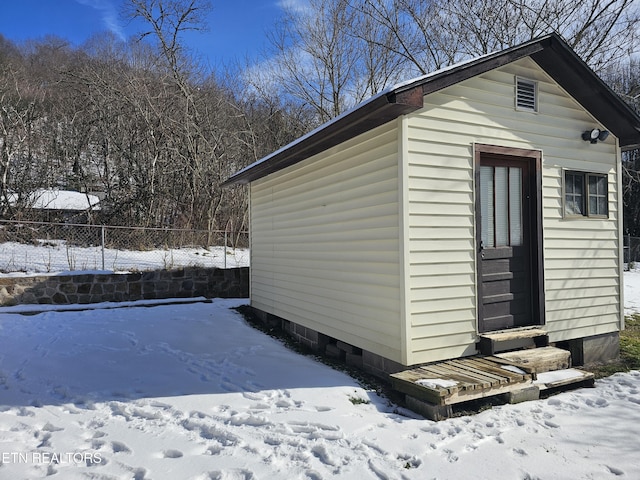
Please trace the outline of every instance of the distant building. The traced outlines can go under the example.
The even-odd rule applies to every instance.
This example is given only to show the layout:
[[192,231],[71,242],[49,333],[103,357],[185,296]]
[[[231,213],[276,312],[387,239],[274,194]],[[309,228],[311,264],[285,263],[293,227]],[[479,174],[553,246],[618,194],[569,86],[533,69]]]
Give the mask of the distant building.
[[[55,189],[39,189],[27,195],[26,204],[33,214],[31,220],[53,222],[78,223],[85,223],[89,221],[93,212],[101,211],[100,200],[96,195],[74,191]],[[9,202],[13,204],[17,203],[17,198],[15,194],[9,195]]]

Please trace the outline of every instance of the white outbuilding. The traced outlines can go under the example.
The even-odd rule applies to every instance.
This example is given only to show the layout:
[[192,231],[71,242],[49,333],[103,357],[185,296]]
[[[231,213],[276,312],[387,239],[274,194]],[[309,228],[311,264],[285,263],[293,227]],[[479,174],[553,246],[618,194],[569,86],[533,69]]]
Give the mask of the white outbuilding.
[[493,347],[482,341],[494,332],[538,330],[546,333],[549,342],[570,348],[577,363],[616,356],[619,330],[623,329],[623,271],[621,151],[640,147],[640,118],[557,35],[551,34],[503,51],[474,59],[392,87],[232,176],[226,183],[250,185],[251,307],[283,321],[289,330],[316,348],[338,348],[373,371],[390,373],[407,366],[473,355]]

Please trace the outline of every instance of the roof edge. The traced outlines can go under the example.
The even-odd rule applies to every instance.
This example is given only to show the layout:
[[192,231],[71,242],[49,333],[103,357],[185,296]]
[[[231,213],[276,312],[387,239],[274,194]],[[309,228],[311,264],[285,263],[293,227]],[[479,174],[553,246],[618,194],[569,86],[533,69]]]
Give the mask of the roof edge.
[[301,137],[239,171],[220,185],[229,186],[235,184],[245,184],[303,160],[309,157],[392,120],[404,114],[417,110],[423,106],[423,94],[421,88],[416,87],[398,92],[392,90],[382,92]]

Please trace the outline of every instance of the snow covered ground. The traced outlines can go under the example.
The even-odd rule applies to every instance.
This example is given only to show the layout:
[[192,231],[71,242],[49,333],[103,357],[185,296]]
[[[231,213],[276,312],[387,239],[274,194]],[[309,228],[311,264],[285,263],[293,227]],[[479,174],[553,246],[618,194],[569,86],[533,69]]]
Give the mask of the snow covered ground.
[[[58,478],[63,479],[331,479],[575,479],[640,478],[640,372],[618,374],[596,382],[596,388],[570,391],[543,400],[499,407],[437,423],[415,417],[360,386],[351,377],[285,348],[281,343],[248,326],[232,308],[247,301],[242,299],[177,305],[160,304],[150,309],[134,303],[118,308],[103,303],[91,310],[63,312],[50,309],[33,316],[20,316],[11,308],[0,309],[0,479]],[[640,305],[640,272],[627,273],[626,303],[636,310]]]

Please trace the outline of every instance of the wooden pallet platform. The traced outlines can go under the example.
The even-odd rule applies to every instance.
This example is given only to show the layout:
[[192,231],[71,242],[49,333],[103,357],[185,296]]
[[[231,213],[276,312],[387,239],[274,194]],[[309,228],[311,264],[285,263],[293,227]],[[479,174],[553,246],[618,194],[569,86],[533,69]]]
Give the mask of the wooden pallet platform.
[[496,362],[490,358],[476,357],[471,357],[439,362],[390,375],[393,388],[399,391],[435,405],[448,405],[523,389],[533,385],[533,375],[524,371]]
[[390,375],[392,385],[394,389],[422,402],[438,407],[445,406],[498,395],[504,395],[510,399],[518,398],[531,399],[538,398],[540,391],[569,385],[582,386],[593,386],[593,374],[576,369],[568,368],[568,352],[550,347],[539,348],[514,354],[495,356],[480,356],[460,358],[417,367]]

